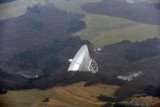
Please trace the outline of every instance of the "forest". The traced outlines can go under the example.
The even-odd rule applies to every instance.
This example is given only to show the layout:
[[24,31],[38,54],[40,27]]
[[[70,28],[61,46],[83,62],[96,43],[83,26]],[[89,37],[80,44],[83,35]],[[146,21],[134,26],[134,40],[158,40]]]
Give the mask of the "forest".
[[27,8],[27,12],[23,15],[16,18],[7,19],[2,21],[0,21],[0,27],[3,31],[0,35],[0,43],[1,41],[0,49],[0,60],[3,61],[7,59],[15,54],[26,51],[31,50],[39,49],[40,48],[47,47],[51,46],[54,40],[57,39],[63,40],[69,38],[67,37],[71,37],[73,32],[81,30],[85,28],[85,25],[83,21],[79,20],[85,16],[82,14],[73,13],[68,13],[65,11],[60,10],[56,8],[51,4],[47,4],[46,6],[38,5],[33,6],[32,8],[30,7]]
[[137,42],[136,42],[134,46],[128,49],[127,50],[126,59],[131,62],[134,62],[141,59],[146,58],[152,57],[156,56],[160,54],[160,49],[157,47],[159,40],[156,38],[152,39],[149,39],[145,41],[139,42],[141,43]]
[[[75,52],[74,48],[75,49],[77,49],[84,44],[87,44],[89,47],[90,43],[87,41],[83,40],[83,41],[78,37],[70,37],[65,40],[60,40],[56,39],[54,40],[52,45],[49,47],[40,48],[39,50],[30,50],[17,54],[16,54],[11,58],[4,62],[4,65],[11,67],[17,67],[21,69],[41,69],[44,76],[45,74],[46,76],[52,73],[58,69],[66,68],[67,66],[64,65],[67,60],[67,58],[70,58],[73,53],[66,53],[70,50],[71,51]],[[67,50],[68,48],[69,50]]]

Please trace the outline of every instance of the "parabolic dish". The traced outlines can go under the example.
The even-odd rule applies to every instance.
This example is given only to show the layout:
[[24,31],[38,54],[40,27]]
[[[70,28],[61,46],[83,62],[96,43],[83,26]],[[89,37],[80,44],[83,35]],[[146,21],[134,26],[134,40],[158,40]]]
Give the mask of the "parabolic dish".
[[68,69],[68,71],[90,71],[94,73],[98,71],[98,65],[95,72],[94,70],[91,64],[92,64],[93,59],[91,59],[89,53],[87,45],[83,45],[78,51],[73,59],[70,59],[71,63]]

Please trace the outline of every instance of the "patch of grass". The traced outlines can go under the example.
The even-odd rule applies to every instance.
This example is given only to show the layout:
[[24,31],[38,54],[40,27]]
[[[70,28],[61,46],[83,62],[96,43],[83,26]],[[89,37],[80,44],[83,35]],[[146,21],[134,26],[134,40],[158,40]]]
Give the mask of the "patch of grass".
[[[114,97],[115,90],[119,88],[118,86],[110,85],[98,84],[87,87],[84,87],[85,82],[80,82],[68,86],[62,87],[57,87],[46,90],[42,90],[34,89],[30,90],[14,91],[10,91],[6,94],[2,95],[0,95],[0,99],[1,99],[5,98],[10,107],[31,107],[29,106],[37,107],[41,107],[56,106],[54,105],[61,106],[67,106],[67,105],[79,107],[99,107],[99,106],[104,104],[106,102],[98,101],[96,97],[101,94],[106,95],[112,97]],[[42,102],[44,98],[46,98],[49,97],[51,101],[47,102]]]
[[61,10],[64,10],[68,12],[73,12],[80,13],[84,13],[84,9],[83,11],[80,7],[80,5],[79,5],[75,2],[64,0],[52,0],[53,3],[55,7],[56,7]]
[[69,1],[75,2],[80,5],[86,4],[89,3],[101,2],[103,0],[91,0],[93,1],[89,0],[71,0]]
[[79,36],[83,39],[85,39],[89,40],[93,43],[96,48],[98,47],[102,47],[107,44],[110,44],[119,42],[123,40],[130,40],[134,42],[135,41],[139,41],[144,40],[150,38],[159,37],[160,35],[159,30],[160,26],[156,25],[145,24],[132,21],[126,19],[109,16],[100,15],[96,14],[86,14],[86,17],[83,19],[86,23],[86,29],[83,30],[74,34],[75,36]]
[[25,13],[27,9],[27,7],[31,7],[36,4],[37,4],[39,3],[43,5],[47,2],[44,0],[17,0],[13,2],[11,2],[0,4],[0,20],[9,19],[7,18],[17,17],[22,15],[25,14]]
[[100,2],[102,0],[91,0],[93,1],[89,0],[67,0],[69,1],[65,0],[52,0],[52,1],[55,6],[56,7],[62,10],[64,10],[68,12],[77,13],[85,13],[85,12],[81,7],[81,5],[88,3],[96,2]]

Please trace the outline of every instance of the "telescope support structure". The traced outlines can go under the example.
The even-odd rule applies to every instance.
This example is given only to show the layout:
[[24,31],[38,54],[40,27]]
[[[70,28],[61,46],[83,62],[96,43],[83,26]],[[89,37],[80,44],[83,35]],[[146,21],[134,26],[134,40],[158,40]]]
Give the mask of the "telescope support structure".
[[98,71],[98,66],[95,60],[94,60],[90,58],[90,64],[88,70],[92,72],[93,73],[99,72]]

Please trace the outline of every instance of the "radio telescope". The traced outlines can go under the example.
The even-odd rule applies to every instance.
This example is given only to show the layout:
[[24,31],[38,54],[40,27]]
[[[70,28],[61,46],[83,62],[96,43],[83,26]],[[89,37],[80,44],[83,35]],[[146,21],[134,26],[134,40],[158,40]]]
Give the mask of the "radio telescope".
[[69,62],[71,62],[70,67],[69,65],[68,71],[88,71],[94,73],[98,72],[98,66],[96,62],[94,61],[96,60],[91,59],[89,53],[87,45],[83,45],[78,51],[73,59],[69,59]]

